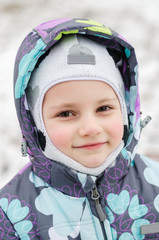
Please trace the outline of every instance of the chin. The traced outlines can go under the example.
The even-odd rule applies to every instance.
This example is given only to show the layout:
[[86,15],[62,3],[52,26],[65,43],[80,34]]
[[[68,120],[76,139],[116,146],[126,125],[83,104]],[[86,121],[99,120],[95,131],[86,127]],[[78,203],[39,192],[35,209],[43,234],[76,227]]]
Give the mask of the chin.
[[95,168],[100,166],[101,165],[102,165],[106,158],[105,157],[103,161],[101,161],[101,158],[97,158],[93,157],[95,158],[90,158],[89,160],[88,157],[85,161],[81,162],[81,164],[88,168]]

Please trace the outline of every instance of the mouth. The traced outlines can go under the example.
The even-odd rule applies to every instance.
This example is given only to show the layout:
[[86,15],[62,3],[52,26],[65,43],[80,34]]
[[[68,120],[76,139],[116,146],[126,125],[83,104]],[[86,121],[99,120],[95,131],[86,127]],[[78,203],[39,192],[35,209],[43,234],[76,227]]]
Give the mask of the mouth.
[[98,149],[103,146],[106,142],[101,142],[99,143],[89,143],[84,145],[76,146],[75,148],[79,149],[83,149],[90,150]]

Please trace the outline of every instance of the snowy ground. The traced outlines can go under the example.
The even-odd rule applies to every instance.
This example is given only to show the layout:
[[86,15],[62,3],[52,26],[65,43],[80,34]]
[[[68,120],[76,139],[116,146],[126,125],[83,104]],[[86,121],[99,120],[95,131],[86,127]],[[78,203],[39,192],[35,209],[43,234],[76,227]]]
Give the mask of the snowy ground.
[[90,18],[105,24],[125,36],[128,40],[136,49],[140,69],[140,87],[143,117],[151,114],[153,121],[143,131],[139,151],[152,157],[159,160],[159,131],[158,127],[159,111],[159,66],[159,48],[158,44],[159,38],[159,0],[136,0],[132,1],[128,0],[82,0],[78,1],[72,0],[28,0],[24,1],[18,0],[1,0],[0,5],[0,16],[1,20],[0,29],[0,114],[0,187],[4,185],[18,170],[28,162],[28,158],[21,158],[20,145],[21,138],[20,131],[16,117],[13,100],[12,80],[14,60],[18,48],[25,35],[34,27],[40,23],[51,19],[69,17],[81,17]]

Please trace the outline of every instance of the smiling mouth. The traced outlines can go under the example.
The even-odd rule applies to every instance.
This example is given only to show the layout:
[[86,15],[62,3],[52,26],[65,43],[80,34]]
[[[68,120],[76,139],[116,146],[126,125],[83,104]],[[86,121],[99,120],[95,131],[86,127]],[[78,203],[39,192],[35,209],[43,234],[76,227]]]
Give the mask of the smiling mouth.
[[74,147],[78,149],[82,149],[91,150],[98,149],[103,146],[106,142],[101,142],[103,143],[98,143],[88,144],[80,146]]

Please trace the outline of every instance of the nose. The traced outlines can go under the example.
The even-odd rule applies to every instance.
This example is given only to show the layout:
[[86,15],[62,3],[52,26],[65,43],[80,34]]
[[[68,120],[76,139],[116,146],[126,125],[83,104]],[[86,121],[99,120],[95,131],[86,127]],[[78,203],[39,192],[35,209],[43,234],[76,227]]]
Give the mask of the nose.
[[96,118],[92,116],[88,116],[84,118],[83,118],[80,124],[79,133],[80,136],[85,137],[83,136],[88,136],[93,137],[101,133],[102,131],[102,127],[97,119],[94,119]]

